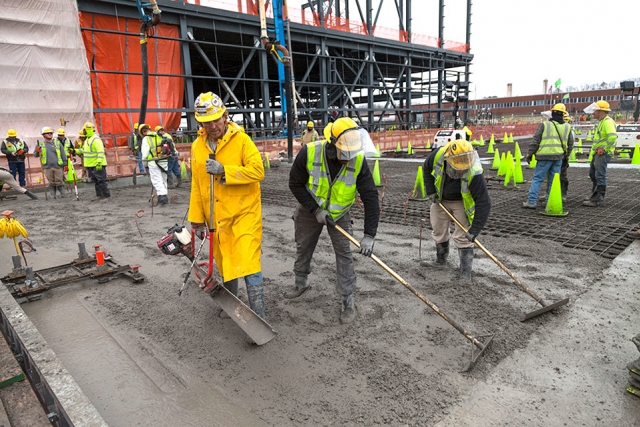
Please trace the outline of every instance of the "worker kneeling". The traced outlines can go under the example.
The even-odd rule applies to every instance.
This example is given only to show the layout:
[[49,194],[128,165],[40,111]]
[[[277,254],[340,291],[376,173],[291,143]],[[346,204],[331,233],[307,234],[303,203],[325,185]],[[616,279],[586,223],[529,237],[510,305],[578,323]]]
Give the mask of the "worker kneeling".
[[[474,240],[485,225],[489,215],[491,204],[483,174],[483,170],[478,156],[469,142],[464,140],[457,140],[448,143],[437,151],[433,151],[426,160],[423,167],[426,192],[432,203],[430,210],[430,219],[432,227],[432,236],[436,244],[436,258],[435,265],[445,265],[449,253],[450,229],[451,217],[437,204],[441,204],[469,231],[465,233],[457,224],[454,230],[453,239],[459,252],[461,279],[470,281],[472,268]],[[423,261],[421,265],[426,266],[435,264]]]
[[325,129],[325,135],[330,139],[317,141],[303,145],[294,162],[290,174],[289,187],[299,203],[294,213],[295,237],[297,253],[294,266],[295,288],[286,294],[286,298],[296,298],[309,289],[308,279],[312,257],[319,237],[325,225],[329,225],[327,229],[335,252],[337,276],[337,290],[342,294],[342,311],[340,317],[341,323],[350,323],[355,319],[356,313],[353,294],[356,288],[356,279],[350,241],[330,224],[334,223],[352,235],[352,226],[349,210],[359,193],[365,209],[364,236],[360,243],[360,253],[366,256],[371,256],[379,219],[379,209],[378,194],[368,165],[364,158],[363,143],[368,137],[366,131],[360,128],[351,118],[345,117],[337,120],[330,125],[330,130]]

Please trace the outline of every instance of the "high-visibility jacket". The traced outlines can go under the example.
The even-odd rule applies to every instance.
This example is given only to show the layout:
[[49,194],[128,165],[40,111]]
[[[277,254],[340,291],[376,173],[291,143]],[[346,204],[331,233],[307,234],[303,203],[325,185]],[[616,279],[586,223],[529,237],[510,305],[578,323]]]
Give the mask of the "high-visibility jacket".
[[53,140],[59,142],[64,149],[64,150],[68,152],[72,150],[74,148],[72,143],[71,140],[65,137],[66,138],[56,138]]
[[538,149],[535,154],[537,159],[544,159],[544,156],[558,156],[558,159],[562,159],[563,156],[567,154],[567,143],[571,130],[571,126],[567,123],[563,123],[561,124],[551,120],[543,122],[544,128]]
[[327,210],[334,220],[338,219],[348,212],[351,206],[356,201],[356,184],[357,178],[362,168],[362,164],[364,160],[364,154],[361,152],[342,167],[336,178],[332,182],[326,162],[325,146],[326,142],[325,140],[307,144],[307,170],[309,174],[309,179],[307,185],[308,190],[320,208]]
[[21,140],[16,138],[14,141],[10,141],[7,139],[4,140],[5,146],[7,150],[13,154],[15,154],[17,151],[24,150],[24,142]]
[[[55,149],[57,158],[57,164],[60,166],[64,165],[63,164],[63,160],[61,154],[61,148],[62,148],[61,144],[59,140],[55,139],[52,143]],[[42,165],[45,165],[47,161],[46,147],[47,143],[43,143],[41,146],[40,160]]]
[[99,165],[106,166],[107,162],[103,142],[97,135],[93,135],[85,140],[82,148],[83,152],[83,163],[84,167],[95,167]]
[[192,223],[210,223],[210,190],[214,193],[215,258],[216,264],[225,282],[226,281],[260,272],[261,268],[260,258],[262,235],[262,216],[260,183],[264,178],[264,170],[261,154],[249,136],[235,123],[230,122],[223,137],[217,140],[216,158],[224,167],[224,181],[221,175],[214,175],[214,189],[210,188],[210,175],[206,170],[206,161],[213,152],[209,145],[206,130],[191,145],[191,162],[192,180],[188,219]]
[[[482,167],[474,163],[471,168],[465,172],[461,179],[461,193],[466,216],[470,224],[472,225],[475,214],[475,202],[469,189],[469,186],[474,176],[482,173]],[[431,173],[435,180],[435,187],[439,199],[441,199],[442,189],[444,183],[445,163],[444,152],[446,151],[446,147],[441,147],[434,158],[434,165]]]
[[593,137],[592,150],[596,150],[599,148],[603,148],[607,154],[613,154],[616,146],[618,135],[617,137],[616,125],[615,121],[609,116],[605,116],[602,120],[600,120]]
[[164,157],[162,154],[162,145],[163,137],[154,132],[148,132],[143,139],[143,144],[145,140],[149,146],[149,152],[147,156],[146,156],[144,160],[150,160],[154,158]]

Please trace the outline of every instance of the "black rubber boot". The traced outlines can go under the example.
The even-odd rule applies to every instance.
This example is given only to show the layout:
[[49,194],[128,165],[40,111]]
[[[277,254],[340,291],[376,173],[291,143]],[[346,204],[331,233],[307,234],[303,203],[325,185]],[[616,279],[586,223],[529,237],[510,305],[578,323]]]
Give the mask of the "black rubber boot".
[[458,249],[459,253],[460,261],[460,276],[462,280],[471,280],[472,265],[474,253],[474,247],[468,248],[462,248]]
[[295,275],[295,287],[293,290],[289,291],[284,294],[285,298],[290,299],[294,299],[298,297],[311,288],[308,284],[308,276],[303,276]]
[[[223,286],[230,292],[235,296],[237,297],[238,293],[238,280],[237,278],[224,283]],[[219,314],[219,317],[223,319],[230,318],[228,314],[223,310],[221,310]]]
[[56,199],[56,187],[54,186],[50,186],[49,189],[50,196],[52,199]]
[[167,184],[168,186],[172,186],[173,184],[173,176],[170,172],[168,175],[167,173]]
[[594,183],[592,187],[592,190],[589,196],[586,196],[584,199],[584,201],[590,201],[594,196],[596,193],[597,185]]
[[562,181],[561,184],[561,189],[562,201],[565,202],[567,201],[568,188],[569,182],[567,181]]
[[424,260],[419,263],[423,266],[441,266],[446,265],[447,260],[449,252],[449,240],[444,242],[436,244],[436,261],[430,261]]
[[353,294],[348,295],[342,295],[342,303],[343,309],[340,316],[340,321],[342,324],[346,324],[350,323],[354,321],[356,316],[356,312]]
[[61,198],[65,198],[66,197],[66,193],[64,187],[65,186],[56,186],[56,188],[59,193]]
[[182,179],[181,175],[177,174],[179,175],[176,175],[177,181],[176,187],[181,187],[182,183]]
[[166,195],[162,195],[158,196],[158,204],[161,205],[167,205],[168,203],[168,196]]
[[597,186],[595,195],[589,200],[582,203],[583,207],[584,206],[592,207],[603,206],[605,203],[604,199],[606,191],[606,186]]
[[25,193],[23,193],[29,197],[34,200],[38,200],[38,197],[33,193],[28,190]]
[[263,283],[261,282],[256,284],[251,285],[247,285],[247,294],[251,310],[264,320],[265,318],[264,295]]

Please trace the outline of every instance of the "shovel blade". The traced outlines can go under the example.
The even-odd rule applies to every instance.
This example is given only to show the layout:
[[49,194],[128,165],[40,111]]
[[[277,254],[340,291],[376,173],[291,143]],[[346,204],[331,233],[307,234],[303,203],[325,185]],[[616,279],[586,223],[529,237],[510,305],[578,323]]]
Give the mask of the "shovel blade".
[[274,338],[277,334],[269,324],[255,313],[240,300],[223,286],[218,285],[210,294],[211,297],[230,317],[257,345],[261,345],[265,344]]
[[561,300],[549,305],[547,305],[537,310],[531,312],[525,315],[521,321],[523,322],[540,315],[550,311],[560,306],[565,305],[569,302],[569,298],[564,298],[566,299]]

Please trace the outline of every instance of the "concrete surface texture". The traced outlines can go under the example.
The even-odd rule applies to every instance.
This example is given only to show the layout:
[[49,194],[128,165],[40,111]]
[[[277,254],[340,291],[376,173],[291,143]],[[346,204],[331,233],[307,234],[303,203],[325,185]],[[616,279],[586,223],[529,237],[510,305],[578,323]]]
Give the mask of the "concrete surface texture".
[[[335,260],[329,237],[323,232],[315,253],[310,278],[312,289],[296,300],[286,300],[282,294],[293,286],[293,196],[264,202],[263,266],[267,319],[280,335],[264,346],[254,346],[232,320],[219,318],[216,304],[191,281],[182,297],[176,295],[188,266],[187,258],[163,256],[155,245],[169,226],[182,222],[188,205],[189,187],[170,190],[170,205],[152,210],[148,202],[150,186],[114,189],[108,202],[92,202],[92,189],[83,189],[82,200],[65,199],[32,201],[22,197],[2,204],[27,226],[37,252],[26,256],[35,269],[68,262],[77,256],[77,242],[103,246],[119,264],[140,265],[148,281],[135,285],[122,278],[103,284],[90,283],[52,290],[41,300],[23,307],[110,426],[161,425],[168,419],[172,425],[272,425],[509,426],[640,425],[640,399],[625,392],[626,364],[639,356],[630,338],[640,332],[640,316],[637,306],[640,243],[635,242],[612,262],[589,251],[565,247],[555,242],[524,237],[479,235],[480,242],[522,281],[549,302],[569,296],[570,304],[523,323],[520,318],[540,306],[489,258],[476,249],[473,284],[459,281],[457,251],[453,248],[446,268],[419,267],[420,258],[435,258],[435,248],[427,230],[415,224],[381,222],[373,253],[474,338],[496,333],[494,340],[471,373],[464,373],[472,351],[472,343],[370,259],[354,254],[358,286],[356,293],[357,321],[347,326],[339,323],[340,297],[335,290]],[[264,188],[278,187],[286,194],[286,170],[268,170]],[[10,268],[13,243],[0,239],[3,276]],[[362,238],[362,220],[354,219],[355,238]],[[140,209],[146,210],[137,229],[134,214]],[[246,301],[245,287],[240,281],[240,298]],[[491,217],[500,216],[500,206],[495,206]]]

